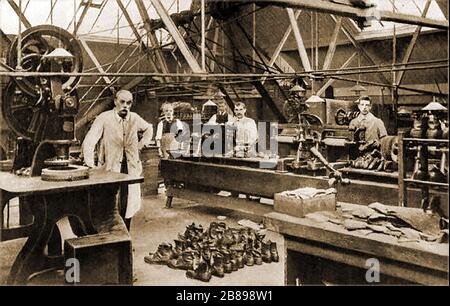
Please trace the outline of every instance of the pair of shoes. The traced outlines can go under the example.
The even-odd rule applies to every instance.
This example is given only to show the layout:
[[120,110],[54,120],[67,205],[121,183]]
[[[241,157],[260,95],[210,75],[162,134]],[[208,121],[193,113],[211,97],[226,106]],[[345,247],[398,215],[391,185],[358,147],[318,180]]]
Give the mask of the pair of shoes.
[[199,280],[205,282],[209,282],[212,276],[212,272],[207,262],[202,261],[199,264],[195,269],[196,270],[189,270],[186,272],[186,276],[190,278]]
[[167,243],[163,243],[158,246],[157,252],[153,253],[149,253],[149,256],[144,256],[144,261],[149,264],[167,264],[169,260],[173,258],[175,254],[172,248],[172,245]]

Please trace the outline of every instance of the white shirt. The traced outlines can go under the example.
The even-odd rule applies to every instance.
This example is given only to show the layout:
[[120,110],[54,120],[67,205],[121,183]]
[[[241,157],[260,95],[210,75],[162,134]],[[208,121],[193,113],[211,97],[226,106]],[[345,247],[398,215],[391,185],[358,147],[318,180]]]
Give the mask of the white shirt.
[[[83,143],[83,154],[86,165],[94,168],[94,149],[99,140],[102,139],[101,145],[103,146],[104,156],[104,160],[99,160],[99,166],[103,166],[107,171],[120,172],[124,151],[126,156],[128,172],[131,175],[142,175],[142,165],[139,155],[139,148],[150,143],[153,135],[153,127],[137,114],[130,111],[123,120],[114,109],[102,113],[95,119],[93,124],[86,136]],[[141,205],[141,195],[140,184],[130,184],[129,188],[127,209],[125,218],[131,218],[139,209]],[[144,132],[140,143],[138,140],[138,132]]]
[[[163,119],[158,123],[157,128],[155,139],[156,140],[158,141],[161,140],[163,132],[163,126],[165,119]],[[178,130],[183,130],[183,126],[182,122],[178,119],[174,119],[173,122],[174,125],[175,123],[175,127],[171,127],[171,131],[173,128],[174,132],[180,131]]]
[[252,119],[247,117],[243,117],[242,119],[235,118],[234,121],[234,125],[236,128],[236,142],[238,145],[241,144],[252,144],[256,143],[258,139],[258,135],[257,128],[255,121]]

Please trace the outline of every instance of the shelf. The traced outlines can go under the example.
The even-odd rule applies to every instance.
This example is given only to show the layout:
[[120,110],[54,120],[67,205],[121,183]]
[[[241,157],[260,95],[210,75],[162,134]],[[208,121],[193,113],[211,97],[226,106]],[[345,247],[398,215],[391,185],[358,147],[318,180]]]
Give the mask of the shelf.
[[411,183],[411,184],[415,184],[426,185],[436,187],[443,187],[448,189],[448,183],[440,183],[428,181],[417,180],[413,179],[404,179],[404,182]]
[[417,142],[421,143],[438,144],[448,144],[449,142],[449,140],[447,139],[432,139],[414,138],[403,138],[403,141],[406,142]]

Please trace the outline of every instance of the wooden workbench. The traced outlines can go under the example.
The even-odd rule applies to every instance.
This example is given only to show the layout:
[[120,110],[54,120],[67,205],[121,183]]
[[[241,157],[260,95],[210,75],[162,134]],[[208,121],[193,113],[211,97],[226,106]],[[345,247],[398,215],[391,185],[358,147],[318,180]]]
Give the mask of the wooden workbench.
[[[34,218],[33,224],[27,241],[18,255],[12,267],[8,282],[12,284],[24,284],[30,275],[51,265],[61,265],[61,250],[60,241],[56,246],[49,243],[57,221],[66,216],[76,216],[80,222],[82,234],[87,235],[102,233],[109,233],[121,236],[128,233],[116,207],[115,196],[120,186],[142,182],[143,178],[125,174],[94,170],[88,179],[66,182],[56,182],[44,181],[39,177],[23,177],[4,172],[0,173],[0,198],[2,210],[7,202],[14,197],[25,197]],[[123,283],[131,283],[132,275],[131,265],[123,270],[126,275],[122,276]],[[44,255],[44,251],[48,244],[48,256]]]
[[[328,188],[328,176],[315,176],[279,171],[272,169],[261,169],[257,166],[262,159],[192,158],[181,159],[162,159],[160,163],[161,173],[166,183],[168,200],[169,205],[172,198],[177,197],[195,201],[203,201],[207,203],[215,202],[220,203],[224,202],[223,198],[213,195],[220,190],[273,199],[275,193],[302,187]],[[338,185],[337,201],[367,205],[374,202],[380,202],[387,205],[398,206],[399,187],[396,183],[376,182],[368,180],[352,179],[349,185]],[[412,207],[420,207],[421,194],[419,189],[411,189],[408,195],[408,204]],[[230,209],[239,209],[243,204],[230,198]],[[442,197],[442,207],[446,207],[448,203],[446,197]],[[267,160],[269,164],[276,165],[276,160]],[[262,212],[267,212],[267,205],[262,205]],[[209,194],[208,198],[201,194]]]
[[[449,247],[448,243],[435,243],[423,241],[399,243],[395,237],[379,233],[363,234],[357,231],[349,231],[339,225],[328,222],[322,222],[309,218],[299,218],[276,212],[272,212],[265,215],[264,220],[266,226],[282,234],[285,239],[286,258],[285,265],[285,285],[314,284],[369,284],[365,277],[368,267],[367,262],[368,258],[376,258],[380,264],[380,284],[411,284],[444,285],[448,284],[448,273]],[[347,204],[350,208],[353,204]]]

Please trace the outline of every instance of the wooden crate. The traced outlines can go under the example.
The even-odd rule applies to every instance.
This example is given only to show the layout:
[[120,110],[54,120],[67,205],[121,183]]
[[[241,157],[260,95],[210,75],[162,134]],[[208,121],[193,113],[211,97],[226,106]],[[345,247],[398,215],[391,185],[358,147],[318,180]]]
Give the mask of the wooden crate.
[[275,193],[274,198],[274,210],[279,212],[298,217],[303,217],[307,214],[319,211],[332,211],[336,210],[336,195],[335,193],[318,196],[310,199],[301,199],[289,197],[285,196],[280,193]]
[[111,232],[85,236],[66,240],[64,244],[64,251],[65,263],[70,258],[76,258],[80,265],[80,285],[103,284],[132,284],[132,254],[131,239],[127,234]]

